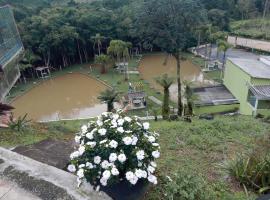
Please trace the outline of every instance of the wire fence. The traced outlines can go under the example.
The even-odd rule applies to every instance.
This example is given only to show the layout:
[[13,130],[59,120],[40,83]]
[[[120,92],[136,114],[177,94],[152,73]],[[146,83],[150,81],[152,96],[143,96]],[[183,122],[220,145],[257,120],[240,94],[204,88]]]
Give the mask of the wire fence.
[[18,61],[20,53],[23,49],[23,45],[21,41],[20,37],[14,18],[12,10],[9,6],[0,7],[0,68],[1,66],[0,73],[0,100],[2,100],[7,94],[16,82],[20,75],[20,73],[18,65]]

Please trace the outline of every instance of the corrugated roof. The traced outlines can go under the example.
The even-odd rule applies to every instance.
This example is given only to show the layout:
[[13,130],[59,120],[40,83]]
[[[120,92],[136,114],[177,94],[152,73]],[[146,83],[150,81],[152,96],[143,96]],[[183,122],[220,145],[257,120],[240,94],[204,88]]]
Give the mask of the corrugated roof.
[[257,86],[251,86],[250,88],[252,92],[255,96],[257,98],[261,100],[266,100],[270,99],[270,85],[261,85]]
[[230,57],[229,60],[240,68],[251,76],[251,77],[258,78],[270,79],[270,66],[258,60],[251,59],[233,58]]

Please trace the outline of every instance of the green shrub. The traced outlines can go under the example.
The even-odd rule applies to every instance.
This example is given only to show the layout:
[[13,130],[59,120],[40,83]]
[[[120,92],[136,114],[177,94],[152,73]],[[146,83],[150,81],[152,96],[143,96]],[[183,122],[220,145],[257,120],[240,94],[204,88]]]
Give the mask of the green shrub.
[[14,131],[21,132],[22,132],[28,128],[31,121],[27,119],[27,115],[26,113],[23,117],[19,116],[16,120],[14,119],[13,115],[11,115],[9,124],[8,124],[10,129]]
[[255,145],[252,151],[239,154],[233,159],[229,161],[225,164],[225,168],[228,172],[230,176],[231,176],[241,183],[244,187],[248,187],[262,193],[266,191],[270,190],[270,154],[269,150],[270,146],[270,136],[266,136],[256,141]]
[[214,198],[213,197],[213,193],[208,186],[206,182],[202,176],[197,174],[190,170],[191,171],[184,170],[180,170],[171,178],[167,178],[169,179],[166,185],[165,186],[165,190],[164,194],[166,197],[166,199],[177,200],[205,200],[216,199]]

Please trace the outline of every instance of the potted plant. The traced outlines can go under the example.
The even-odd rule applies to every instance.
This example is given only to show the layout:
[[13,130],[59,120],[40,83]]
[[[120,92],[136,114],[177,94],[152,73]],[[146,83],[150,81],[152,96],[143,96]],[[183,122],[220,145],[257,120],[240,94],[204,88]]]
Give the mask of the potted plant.
[[[72,172],[78,176],[78,186],[84,181],[90,182],[97,190],[101,189],[109,193],[113,198],[118,199],[115,195],[121,195],[122,191],[126,198],[127,199],[132,199],[132,193],[138,193],[138,187],[143,187],[145,182],[155,184],[157,184],[157,177],[154,175],[157,165],[155,161],[160,156],[158,140],[158,134],[149,130],[149,123],[147,122],[142,123],[137,117],[127,117],[122,111],[118,111],[115,113],[107,112],[98,117],[96,121],[92,121],[81,127],[81,131],[75,136],[75,140],[78,144],[78,149],[70,155],[71,163],[68,167],[68,171]],[[124,194],[127,190],[131,194]],[[118,188],[118,186],[123,187],[127,188]]]

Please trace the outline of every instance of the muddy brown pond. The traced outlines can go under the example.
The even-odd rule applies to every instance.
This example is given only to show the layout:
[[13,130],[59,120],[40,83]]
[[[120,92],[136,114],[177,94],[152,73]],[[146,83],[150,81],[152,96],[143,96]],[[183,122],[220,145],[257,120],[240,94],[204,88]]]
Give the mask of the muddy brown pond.
[[[139,69],[141,76],[144,80],[146,80],[155,88],[161,90],[162,88],[156,83],[155,78],[158,77],[163,74],[167,73],[169,76],[176,77],[176,61],[174,57],[170,56],[166,57],[166,55],[164,54],[150,54],[152,55],[147,55],[143,57],[140,63]],[[194,85],[200,86],[208,84],[213,84],[208,80],[206,80],[203,73],[199,67],[195,65],[191,62],[191,61],[187,60],[181,62],[181,77],[182,81],[185,80],[192,83]],[[173,101],[177,101],[177,86],[178,85],[174,84],[170,87],[170,96]]]
[[47,80],[40,84],[35,87],[23,95],[14,100],[11,104],[15,107],[14,113],[15,117],[22,116],[27,113],[29,118],[33,120],[40,121],[45,121],[63,119],[69,119],[93,117],[98,115],[105,111],[106,111],[106,105],[100,103],[97,97],[100,93],[106,89],[105,85],[98,81],[85,75],[78,73],[72,73],[74,74],[69,74]]

